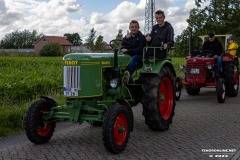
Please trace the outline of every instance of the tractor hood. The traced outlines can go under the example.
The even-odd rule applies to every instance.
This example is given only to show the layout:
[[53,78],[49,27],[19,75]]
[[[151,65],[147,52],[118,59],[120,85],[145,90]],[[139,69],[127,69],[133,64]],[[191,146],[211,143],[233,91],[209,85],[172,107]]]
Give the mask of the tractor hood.
[[[72,54],[68,54],[63,57],[64,69],[64,96],[71,97],[85,98],[90,97],[94,97],[101,96],[103,93],[104,79],[104,75],[103,73],[105,69],[115,67],[114,64],[114,53],[70,53]],[[117,61],[118,59],[118,67],[122,69],[125,69],[128,64],[130,60],[130,56],[128,55],[118,54]]]
[[[109,67],[114,65],[114,53],[71,53],[64,56],[63,59],[65,61],[65,65],[84,65],[87,63],[89,63],[99,65],[109,66]],[[129,63],[130,59],[130,55],[118,54],[118,63],[119,67],[121,66],[125,66]]]
[[196,64],[197,65],[203,64],[205,66],[209,64],[214,64],[214,58],[210,58],[202,57],[204,58],[200,57],[196,57],[192,58],[188,58],[187,61],[187,65],[188,63],[195,64],[194,66],[194,68]]

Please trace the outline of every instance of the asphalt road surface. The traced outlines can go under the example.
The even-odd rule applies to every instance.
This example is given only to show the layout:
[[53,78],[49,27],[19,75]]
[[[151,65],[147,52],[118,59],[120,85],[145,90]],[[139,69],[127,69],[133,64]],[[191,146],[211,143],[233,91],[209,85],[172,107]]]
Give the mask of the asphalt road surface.
[[168,131],[162,132],[156,132],[152,131],[145,125],[142,113],[142,106],[140,104],[132,108],[134,115],[134,130],[130,134],[129,142],[125,150],[121,153],[117,155],[112,154],[105,150],[102,140],[102,128],[92,126],[85,122],[81,125],[69,123],[58,123],[52,139],[47,143],[43,145],[36,145],[31,143],[26,137],[24,132],[8,137],[0,137],[0,159],[22,159],[26,160],[47,159],[51,160],[58,159],[62,160],[83,159],[91,160],[95,159],[104,160],[110,160],[114,159],[121,160],[133,160],[138,159],[143,160],[148,159],[152,160],[161,159],[171,160],[216,159],[240,159],[240,94],[236,97],[227,97],[225,103],[221,104],[217,102],[216,92],[214,88],[201,89],[200,95],[196,96],[189,96],[184,89],[180,101],[177,101],[173,123]]

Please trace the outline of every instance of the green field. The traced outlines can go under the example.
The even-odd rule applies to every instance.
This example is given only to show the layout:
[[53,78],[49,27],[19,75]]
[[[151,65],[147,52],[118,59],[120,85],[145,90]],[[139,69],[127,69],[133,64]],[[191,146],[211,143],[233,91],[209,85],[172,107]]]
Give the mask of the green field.
[[[58,98],[62,96],[63,76],[63,64],[62,57],[0,57],[0,136],[5,136],[13,133],[18,131],[22,129],[22,120],[31,102],[39,98],[40,95],[50,96],[55,97],[57,101],[64,101],[64,98]],[[178,76],[183,76],[183,72],[179,68],[179,64],[185,64],[185,58],[172,58],[172,62],[174,65]]]
[[49,95],[57,93],[61,90],[63,73],[62,68],[62,58],[58,57],[56,58],[28,57],[0,57],[0,106],[13,106],[17,105],[22,104],[42,95]]

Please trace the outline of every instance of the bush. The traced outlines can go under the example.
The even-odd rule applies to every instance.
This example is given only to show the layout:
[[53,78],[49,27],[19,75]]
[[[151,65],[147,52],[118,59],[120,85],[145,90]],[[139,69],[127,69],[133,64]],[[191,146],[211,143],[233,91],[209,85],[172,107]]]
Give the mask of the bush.
[[61,56],[62,52],[61,54],[61,47],[59,43],[50,43],[46,45],[40,50],[39,55],[42,56]]

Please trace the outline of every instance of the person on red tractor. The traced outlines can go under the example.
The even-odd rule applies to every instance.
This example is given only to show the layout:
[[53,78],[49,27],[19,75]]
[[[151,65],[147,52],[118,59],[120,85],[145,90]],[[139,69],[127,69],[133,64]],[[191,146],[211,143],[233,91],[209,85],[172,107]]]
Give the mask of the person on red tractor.
[[[146,40],[148,45],[155,47],[164,47],[155,49],[156,58],[160,58],[161,59],[166,58],[167,49],[168,51],[174,44],[174,30],[172,26],[169,22],[165,21],[165,15],[163,11],[161,10],[159,10],[155,12],[155,17],[158,24],[154,25],[150,34],[147,35]],[[154,49],[150,48],[147,52],[147,56],[145,57],[152,57],[154,54]]]
[[232,55],[232,56],[236,56],[236,50],[238,49],[238,45],[234,40],[233,36],[230,36],[227,40],[229,44],[228,45],[228,53]]
[[[130,23],[129,27],[130,33],[128,30],[126,35],[123,39],[122,44],[121,44],[123,48],[121,50],[122,53],[125,54],[129,54],[131,57],[131,59],[124,73],[123,83],[128,84],[130,78],[137,67],[138,63],[142,63],[143,49],[146,45],[146,40],[145,35],[143,35],[139,29],[140,28],[139,25],[138,21],[134,20],[133,19]],[[125,48],[123,47],[126,46]]]
[[207,55],[205,56],[212,58],[212,57],[215,58],[216,68],[215,74],[218,78],[220,72],[220,68],[222,63],[222,58],[221,56],[223,51],[223,47],[221,43],[215,36],[213,33],[209,33],[208,36],[209,36],[207,41],[205,41],[203,45],[203,49],[206,53],[207,50]]

